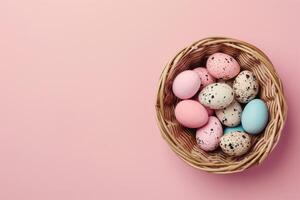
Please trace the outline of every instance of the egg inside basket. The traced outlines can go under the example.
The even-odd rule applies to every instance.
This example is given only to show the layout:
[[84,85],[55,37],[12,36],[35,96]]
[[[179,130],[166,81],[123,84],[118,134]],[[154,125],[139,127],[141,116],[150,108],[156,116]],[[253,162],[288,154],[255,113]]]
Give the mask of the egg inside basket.
[[[171,148],[179,157],[190,165],[198,169],[214,173],[232,173],[242,171],[254,165],[260,164],[266,158],[276,145],[280,137],[284,124],[287,112],[287,108],[284,97],[282,84],[271,62],[262,51],[250,44],[235,39],[215,37],[200,40],[180,51],[165,67],[159,80],[159,85],[157,95],[156,109],[157,113],[158,123],[162,135]],[[265,102],[269,111],[269,120],[267,126],[261,134],[253,136],[251,140],[251,149],[245,154],[241,156],[228,156],[219,148],[213,151],[205,151],[198,146],[196,138],[196,130],[185,127],[179,124],[175,116],[175,106],[181,101],[173,94],[172,87],[175,77],[182,72],[186,70],[192,70],[200,66],[205,66],[207,61],[208,57],[217,52],[220,52],[232,56],[239,64],[242,70],[248,70],[254,74],[258,81],[260,87],[258,97]]]

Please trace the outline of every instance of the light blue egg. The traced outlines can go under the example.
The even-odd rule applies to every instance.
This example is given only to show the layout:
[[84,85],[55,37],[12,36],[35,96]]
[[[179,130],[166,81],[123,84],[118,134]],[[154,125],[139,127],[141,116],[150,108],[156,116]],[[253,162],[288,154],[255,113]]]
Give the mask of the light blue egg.
[[253,135],[258,134],[262,132],[266,126],[268,122],[268,109],[265,103],[260,99],[254,99],[249,102],[245,107],[242,113],[241,121],[242,125],[242,126],[246,132]]
[[242,132],[246,132],[245,131],[241,125],[234,127],[226,127],[224,130],[224,134],[226,134],[238,131]]

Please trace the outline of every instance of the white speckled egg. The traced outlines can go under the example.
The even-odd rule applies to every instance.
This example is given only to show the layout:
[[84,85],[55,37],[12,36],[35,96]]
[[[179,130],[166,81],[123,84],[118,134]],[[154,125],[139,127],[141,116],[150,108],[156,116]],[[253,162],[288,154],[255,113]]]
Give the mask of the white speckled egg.
[[200,92],[199,96],[199,100],[201,103],[203,105],[212,109],[221,109],[226,107],[233,101],[234,97],[234,93],[231,87],[228,85],[224,83],[214,83],[207,86]]
[[251,139],[249,135],[243,132],[237,131],[238,132],[234,132],[226,134],[222,136],[220,142],[220,146],[223,152],[231,156],[240,156],[246,153],[251,147]]
[[225,126],[232,127],[239,125],[241,121],[242,106],[241,108],[241,106],[235,99],[230,105],[225,108],[218,110],[215,111],[217,117],[221,122],[221,123],[225,125]]
[[241,103],[246,103],[255,98],[258,93],[259,89],[259,84],[255,76],[251,71],[245,70],[244,70],[236,77],[233,84],[233,88],[235,95],[236,100],[240,102]]
[[206,64],[208,72],[215,78],[227,80],[232,78],[236,76],[240,71],[240,66],[238,62],[231,56],[223,53],[214,53],[207,59],[207,63]]
[[196,139],[198,146],[202,149],[206,151],[212,151],[216,149],[219,145],[220,139],[223,134],[223,129],[221,124],[217,118],[213,116],[210,116],[209,119],[208,123],[204,126],[198,129],[196,133]]

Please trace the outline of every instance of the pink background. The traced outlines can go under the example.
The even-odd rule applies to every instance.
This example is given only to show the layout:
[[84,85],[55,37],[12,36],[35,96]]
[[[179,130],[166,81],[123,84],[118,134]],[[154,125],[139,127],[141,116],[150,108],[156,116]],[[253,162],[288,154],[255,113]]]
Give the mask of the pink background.
[[[300,125],[298,115],[300,111],[299,77],[300,71],[300,30],[299,26],[300,12],[300,1],[294,0],[263,1],[259,0],[245,1],[216,1],[132,0],[126,1],[96,0],[1,0],[0,5],[0,159],[0,200],[49,200],[149,199],[254,199],[265,199],[300,198],[300,156]],[[178,50],[201,38],[216,35],[238,38],[256,45],[269,55],[283,81],[289,108],[289,116],[283,136],[277,148],[261,167],[255,167],[243,173],[231,175],[214,175],[195,170],[184,163],[171,151],[161,137],[157,126],[154,108],[157,82],[164,64],[175,55]]]

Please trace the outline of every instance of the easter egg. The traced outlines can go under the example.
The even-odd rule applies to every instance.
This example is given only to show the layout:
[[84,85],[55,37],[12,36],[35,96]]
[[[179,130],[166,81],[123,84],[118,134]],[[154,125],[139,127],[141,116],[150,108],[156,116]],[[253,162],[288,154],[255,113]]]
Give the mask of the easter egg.
[[251,139],[249,135],[243,132],[232,132],[222,136],[220,140],[220,146],[223,152],[231,156],[240,156],[246,153],[251,147]]
[[206,124],[208,120],[208,114],[206,108],[203,106],[198,102],[194,100],[183,100],[178,103],[175,108],[175,116],[178,122],[182,125],[188,128],[198,128]]
[[241,121],[241,117],[242,109],[241,105],[235,100],[233,100],[233,102],[228,106],[222,109],[216,110],[215,112],[217,117],[221,122],[223,124],[226,126],[233,127],[239,125]]
[[240,102],[241,103],[246,103],[250,101],[255,98],[258,93],[259,89],[259,84],[255,76],[251,71],[245,70],[246,71],[242,71],[235,79],[233,84],[233,88],[235,95],[236,100]]
[[223,129],[221,124],[217,118],[213,116],[210,116],[207,124],[196,131],[196,140],[198,145],[202,150],[207,151],[212,151],[218,148],[221,136],[223,135]]
[[224,83],[214,83],[205,87],[199,94],[199,100],[201,104],[212,109],[221,109],[226,107],[232,102],[234,98],[234,94],[232,88],[228,85]]
[[192,70],[187,70],[178,74],[175,78],[173,82],[172,89],[175,96],[181,99],[188,99],[192,97],[196,94],[200,87],[201,83],[200,77],[199,77],[198,73]]
[[234,132],[245,132],[245,131],[242,126],[243,125],[238,125],[240,126],[232,127],[226,127],[224,130],[224,134],[226,134]]
[[206,64],[208,72],[214,77],[218,79],[222,79],[227,80],[232,78],[239,74],[240,70],[240,66],[238,62],[231,56],[223,53],[214,53],[207,59],[207,63]]
[[243,127],[246,132],[253,135],[258,134],[262,132],[266,126],[268,122],[268,109],[265,103],[260,99],[255,99],[246,104],[246,105],[242,113],[241,122]]
[[201,81],[201,84],[200,89],[201,89],[212,83],[214,83],[216,81],[214,77],[209,74],[207,69],[203,67],[197,67],[199,68],[195,68],[194,71],[197,72],[200,77]]

